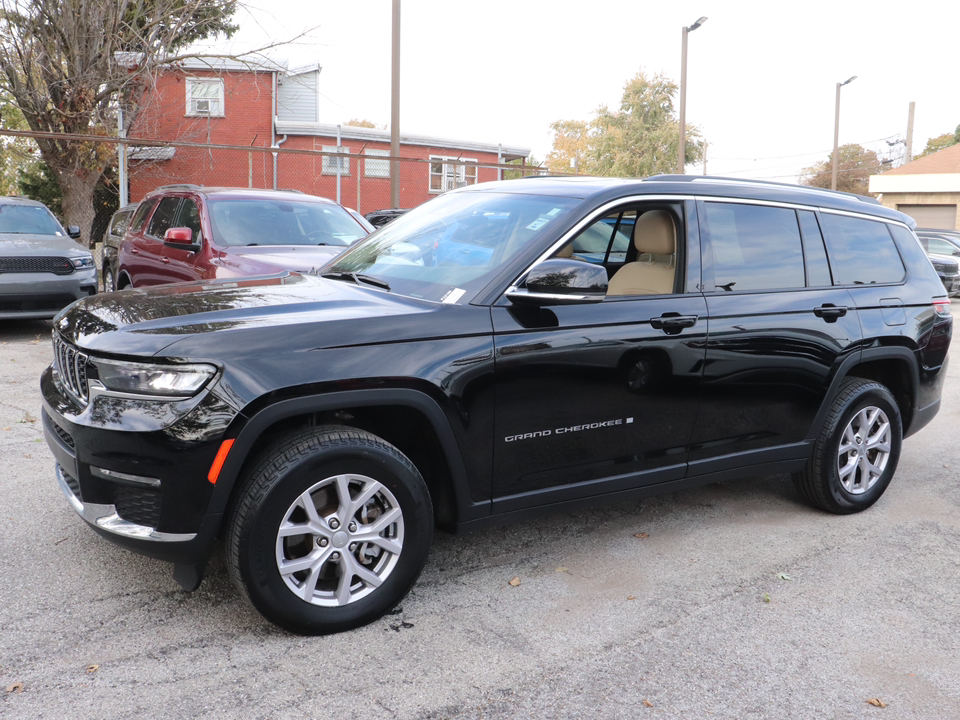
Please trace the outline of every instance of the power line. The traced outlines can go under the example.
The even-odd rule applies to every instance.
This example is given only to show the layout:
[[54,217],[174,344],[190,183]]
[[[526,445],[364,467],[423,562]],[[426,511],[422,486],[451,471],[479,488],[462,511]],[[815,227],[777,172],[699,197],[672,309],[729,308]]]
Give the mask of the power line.
[[[832,149],[793,155],[766,157],[759,158],[755,157],[726,158],[720,157],[716,158],[712,157],[708,158],[710,162],[725,161],[751,161],[755,162],[759,161],[787,159],[814,156],[818,156],[832,153]],[[896,133],[872,140],[855,143],[844,143],[847,144],[858,144],[862,146],[885,141],[897,137],[902,133]]]

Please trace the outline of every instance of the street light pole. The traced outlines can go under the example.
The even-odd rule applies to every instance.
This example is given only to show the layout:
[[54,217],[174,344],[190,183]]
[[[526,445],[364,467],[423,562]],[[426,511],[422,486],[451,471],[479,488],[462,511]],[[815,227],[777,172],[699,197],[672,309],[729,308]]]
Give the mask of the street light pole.
[[839,128],[840,99],[841,87],[855,80],[858,76],[853,76],[841,83],[837,82],[836,89],[835,124],[834,143],[832,161],[832,170],[831,189],[835,191],[837,187],[838,169],[838,150]]
[[707,19],[706,17],[701,17],[694,23],[690,27],[684,26],[682,32],[682,50],[680,92],[679,123],[679,141],[678,164],[678,174],[685,174],[685,123],[686,89],[687,57],[687,39],[688,33],[700,27]]

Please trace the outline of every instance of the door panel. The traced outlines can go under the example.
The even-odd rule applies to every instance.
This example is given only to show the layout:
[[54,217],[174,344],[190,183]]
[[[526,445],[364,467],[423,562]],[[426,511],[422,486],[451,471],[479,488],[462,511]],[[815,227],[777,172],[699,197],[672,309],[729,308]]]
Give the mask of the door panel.
[[530,308],[493,307],[496,354],[496,405],[493,495],[496,512],[682,478],[697,409],[707,327],[705,300],[700,294],[609,299],[599,304]]
[[773,448],[802,442],[808,435],[836,371],[848,355],[859,352],[860,326],[855,305],[844,288],[809,289],[761,294],[707,295],[706,300],[710,321],[700,410],[692,440],[691,475],[724,468],[726,463],[717,463],[715,467],[701,461],[726,455]]

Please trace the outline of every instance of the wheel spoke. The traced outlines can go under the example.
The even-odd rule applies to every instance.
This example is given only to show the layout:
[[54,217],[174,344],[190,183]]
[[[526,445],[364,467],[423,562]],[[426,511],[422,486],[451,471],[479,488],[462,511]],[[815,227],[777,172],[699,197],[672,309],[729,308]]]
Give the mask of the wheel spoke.
[[278,563],[281,574],[287,576],[291,575],[297,572],[319,568],[326,559],[327,552],[319,552],[315,551],[306,556],[292,560],[282,560]]
[[374,481],[370,481],[365,484],[361,492],[356,498],[351,500],[347,509],[346,516],[346,520],[352,519],[360,508],[367,502],[376,495],[376,494],[382,487],[381,483]]
[[849,476],[857,468],[857,464],[856,460],[851,461],[848,457],[846,464],[839,467],[838,470],[841,481],[845,486],[851,483]]
[[397,520],[401,519],[402,513],[399,508],[394,507],[371,524],[364,527],[365,534],[379,535],[385,529]]
[[402,545],[393,539],[383,537],[378,534],[368,533],[363,533],[352,536],[356,542],[367,543],[378,546],[385,551],[398,556],[402,550]]
[[348,555],[342,555],[339,563],[340,575],[335,596],[338,605],[345,605],[350,602],[351,593],[350,589],[353,576],[353,563]]

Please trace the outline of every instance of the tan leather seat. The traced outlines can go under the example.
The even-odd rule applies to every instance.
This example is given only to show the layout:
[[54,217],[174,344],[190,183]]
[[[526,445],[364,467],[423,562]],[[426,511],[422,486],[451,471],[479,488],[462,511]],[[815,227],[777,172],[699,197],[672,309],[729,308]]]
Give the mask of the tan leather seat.
[[673,218],[668,212],[661,210],[652,210],[639,215],[634,228],[633,242],[638,254],[638,260],[624,265],[611,279],[607,291],[608,295],[669,294],[674,292],[674,285],[676,258],[676,229]]

